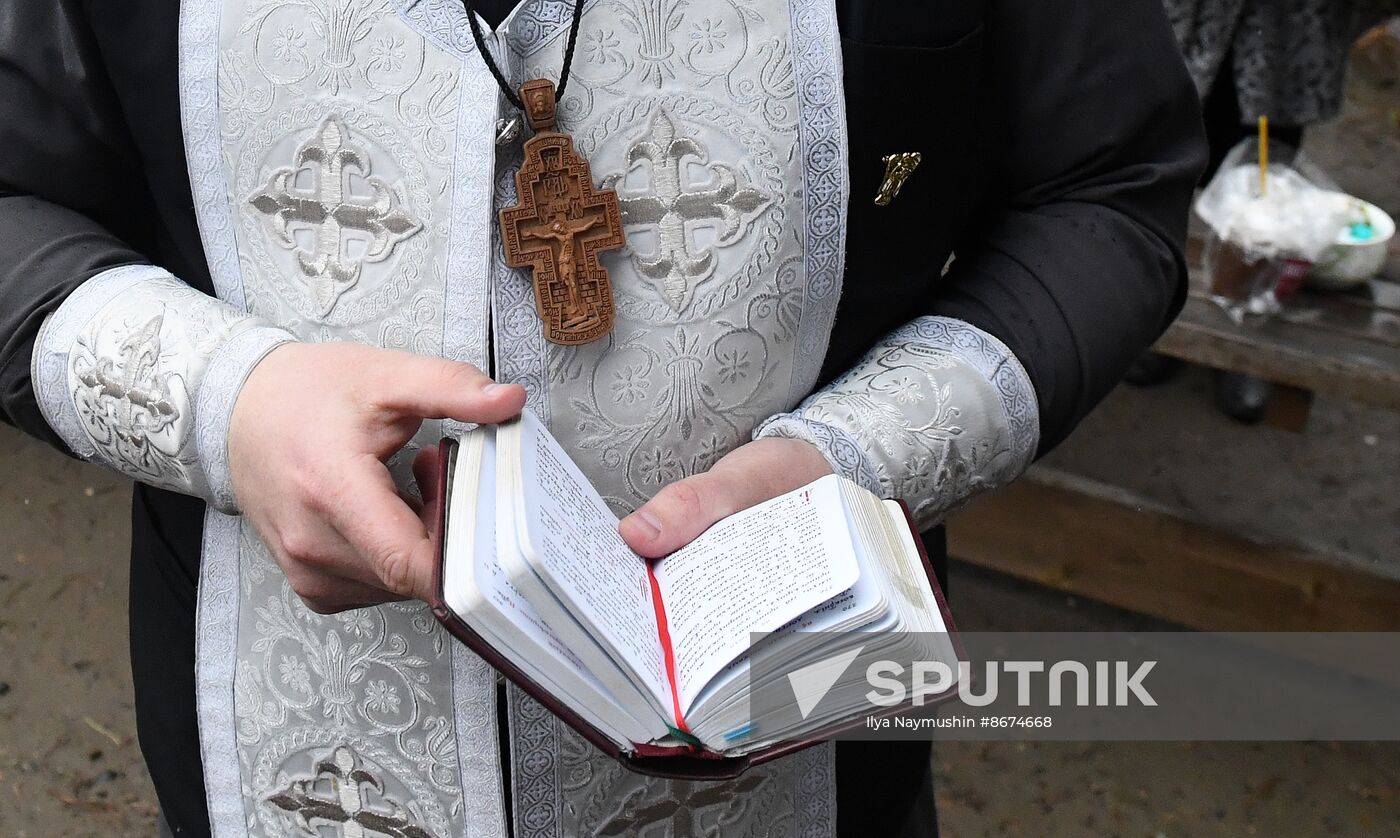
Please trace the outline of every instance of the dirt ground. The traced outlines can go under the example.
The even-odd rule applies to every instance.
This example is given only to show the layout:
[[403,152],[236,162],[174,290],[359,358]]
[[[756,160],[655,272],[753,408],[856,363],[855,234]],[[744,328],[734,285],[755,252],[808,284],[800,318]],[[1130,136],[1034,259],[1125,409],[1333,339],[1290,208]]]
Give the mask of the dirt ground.
[[[68,460],[0,425],[0,836],[152,836],[156,828],[154,796],[137,748],[126,649],[126,568],[128,491],[124,482],[101,470]],[[1400,746],[1390,743],[1325,744],[943,743],[936,749],[937,791],[945,836],[1400,836]],[[1400,576],[1400,437],[1396,415],[1320,401],[1305,435],[1234,427],[1210,408],[1208,375],[1196,370],[1165,386],[1147,391],[1120,389],[1052,459],[1056,466],[1118,483],[1221,522],[1325,545],[1347,560]],[[1347,114],[1311,135],[1307,148],[1347,188],[1400,216],[1400,92],[1354,83]],[[950,585],[952,607],[967,630],[1154,628],[1161,624],[957,565]]]
[[[137,748],[126,653],[125,566],[128,491],[124,483],[99,469],[68,460],[6,427],[0,430],[0,573],[0,834],[9,838],[64,836],[128,836],[146,838],[154,834],[155,803]],[[1400,835],[1400,748],[1393,744],[1107,743],[940,743],[935,758],[940,816],[946,836],[1242,836]],[[1162,624],[956,564],[950,586],[952,606],[964,630],[1150,630]],[[1130,417],[1167,408],[1207,425],[1215,421],[1200,390],[1187,380],[1149,394],[1121,391],[1095,420],[1132,426]],[[1351,426],[1339,422],[1346,430],[1316,441],[1334,451],[1357,445]],[[1393,436],[1384,454],[1397,456]],[[1392,539],[1400,523],[1389,522]]]
[[0,645],[0,834],[14,838],[58,836],[154,836],[156,811],[154,795],[137,746],[127,649],[127,557],[129,530],[129,483],[102,469],[72,461],[4,425],[0,428]]

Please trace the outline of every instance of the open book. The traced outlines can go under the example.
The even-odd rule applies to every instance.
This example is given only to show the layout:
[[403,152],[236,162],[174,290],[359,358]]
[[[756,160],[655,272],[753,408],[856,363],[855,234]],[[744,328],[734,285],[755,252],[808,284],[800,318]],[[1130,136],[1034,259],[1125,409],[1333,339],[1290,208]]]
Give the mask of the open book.
[[[617,534],[618,518],[538,419],[528,411],[515,423],[477,428],[444,447],[439,600],[431,604],[438,619],[488,661],[601,748],[641,771],[676,776],[731,776],[749,765],[795,750],[881,709],[866,701],[866,671],[852,667],[833,679],[814,713],[765,713],[748,700],[758,687],[827,661],[878,652],[894,661],[941,660],[956,673],[958,656],[935,581],[902,503],[883,501],[843,477],[830,476],[719,521],[687,547],[653,563],[636,556]],[[787,671],[761,673],[749,661],[760,649]]]

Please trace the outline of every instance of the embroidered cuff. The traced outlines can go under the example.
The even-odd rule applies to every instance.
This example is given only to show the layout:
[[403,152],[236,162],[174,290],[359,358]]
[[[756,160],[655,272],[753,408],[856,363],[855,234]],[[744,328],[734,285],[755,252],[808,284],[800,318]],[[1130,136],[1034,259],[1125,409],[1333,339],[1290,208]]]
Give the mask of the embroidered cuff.
[[75,291],[44,323],[36,343],[32,370],[37,399],[48,422],[80,458],[104,464],[145,483],[205,498],[222,511],[235,511],[227,458],[228,424],[234,401],[248,373],[273,347],[295,339],[292,335],[184,284],[160,268],[144,265],[115,268],[98,274]]
[[942,317],[922,317],[888,335],[851,370],[801,403],[795,411],[770,418],[755,431],[754,438],[778,436],[804,439],[820,447],[835,471],[884,496],[905,499],[921,529],[933,526],[977,493],[1007,484],[1030,466],[1039,442],[1038,407],[1033,387],[1022,365],[1001,341],[963,321]]
[[798,412],[775,415],[764,422],[755,430],[753,438],[778,437],[804,440],[816,446],[822,453],[835,473],[852,480],[877,495],[884,495],[886,491],[875,466],[857,441],[841,427],[806,418]]

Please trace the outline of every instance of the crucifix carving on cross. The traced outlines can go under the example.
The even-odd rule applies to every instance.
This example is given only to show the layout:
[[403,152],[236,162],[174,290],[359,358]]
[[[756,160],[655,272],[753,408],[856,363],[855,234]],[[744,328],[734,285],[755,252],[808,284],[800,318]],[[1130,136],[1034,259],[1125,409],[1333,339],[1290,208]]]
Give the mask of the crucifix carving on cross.
[[[524,160],[516,176],[519,205],[501,210],[500,217],[504,251],[510,267],[532,267],[534,288],[546,340],[561,344],[582,344],[596,339],[610,331],[615,313],[607,270],[598,260],[602,252],[623,247],[624,235],[616,192],[594,188],[589,163],[576,152],[571,137],[553,129],[553,86],[547,82],[529,82],[521,90],[532,126],[539,132],[524,145]],[[536,83],[549,87],[530,90]]]

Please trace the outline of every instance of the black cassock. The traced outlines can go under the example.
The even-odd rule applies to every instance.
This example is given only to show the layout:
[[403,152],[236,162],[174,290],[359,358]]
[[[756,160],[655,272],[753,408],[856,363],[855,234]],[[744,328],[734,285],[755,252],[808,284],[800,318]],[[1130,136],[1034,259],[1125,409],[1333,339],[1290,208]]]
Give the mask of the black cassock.
[[[1026,368],[1039,400],[1042,453],[1063,439],[1179,311],[1187,287],[1183,251],[1188,201],[1205,158],[1196,97],[1158,0],[948,0],[938,3],[839,0],[850,138],[851,192],[846,275],[822,382],[849,367],[879,338],[921,313],[962,319],[1002,340]],[[129,263],[156,263],[204,292],[213,293],[192,207],[179,112],[177,65],[178,0],[0,0],[0,418],[62,448],[38,409],[30,381],[30,360],[38,327],[72,290],[103,269]],[[131,577],[131,640],[140,740],[163,807],[178,835],[208,833],[193,697],[194,621],[203,501],[138,485],[134,493]],[[930,834],[929,747],[915,744],[838,747],[839,826],[848,835]],[[874,206],[885,154],[920,150],[924,161],[891,206]],[[503,17],[511,1],[474,3],[489,19]],[[932,556],[944,556],[942,529],[926,534]]]

